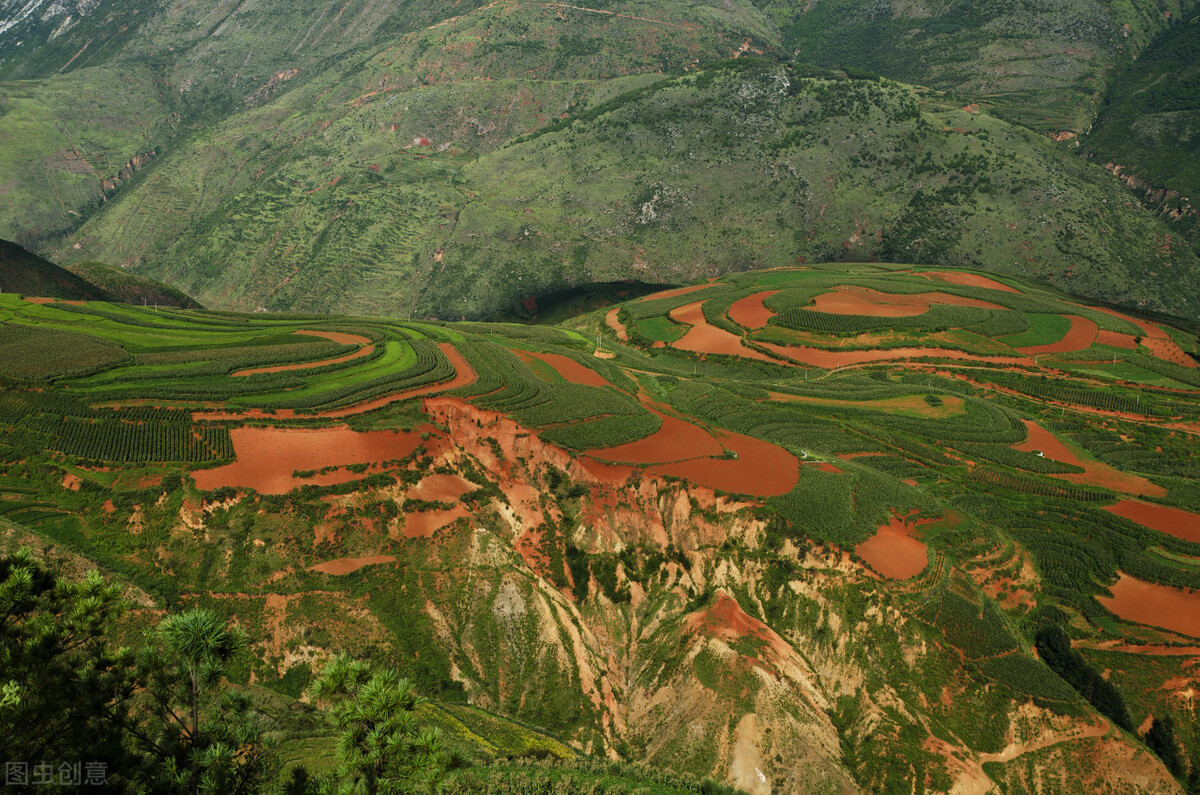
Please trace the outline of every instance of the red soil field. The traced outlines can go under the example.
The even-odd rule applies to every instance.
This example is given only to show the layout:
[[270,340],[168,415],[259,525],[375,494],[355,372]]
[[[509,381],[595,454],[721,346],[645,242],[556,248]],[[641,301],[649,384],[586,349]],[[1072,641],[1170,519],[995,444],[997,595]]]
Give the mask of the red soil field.
[[1162,328],[1152,323],[1135,318],[1113,310],[1100,307],[1091,307],[1094,309],[1137,325],[1145,332],[1143,343],[1151,352],[1156,357],[1185,367],[1196,368],[1200,365],[1179,347]]
[[1121,572],[1118,582],[1110,587],[1113,597],[1097,597],[1098,602],[1124,620],[1145,624],[1200,638],[1200,592],[1174,588],[1142,581]]
[[913,294],[897,294],[887,293],[864,287],[850,286],[817,296],[813,300],[812,310],[835,314],[850,314],[883,317],[915,316],[926,312],[932,304],[943,304],[993,309],[1005,309],[997,304],[940,292]]
[[628,334],[625,327],[618,318],[619,307],[614,307],[606,313],[605,319],[606,323],[616,334],[619,339],[624,342],[628,342]]
[[671,415],[651,408],[662,420],[662,427],[655,433],[642,439],[613,447],[589,450],[587,455],[605,461],[640,464],[653,464],[678,461],[694,458],[721,455],[723,451],[721,444],[702,428]]
[[1136,338],[1131,335],[1104,330],[1099,330],[1095,343],[1130,350],[1136,350]]
[[648,471],[657,474],[681,477],[697,484],[734,493],[765,497],[785,494],[795,486],[799,476],[799,463],[791,453],[771,443],[740,434],[729,432],[718,432],[721,443],[738,455],[732,459],[703,458],[650,467]]
[[1020,291],[998,281],[976,274],[951,271],[926,271],[913,273],[915,275],[927,278],[934,278],[954,284],[968,286],[988,288],[1021,295]]
[[437,473],[425,476],[418,484],[408,491],[407,496],[415,499],[433,502],[455,502],[464,494],[472,491],[476,488],[475,484],[457,475]]
[[813,300],[813,305],[806,309],[831,314],[858,315],[878,317],[904,317],[920,315],[928,311],[928,304],[892,304],[872,302],[857,294],[846,292],[832,292],[816,296]]
[[684,287],[671,289],[651,294],[638,299],[639,302],[676,297],[692,293],[713,286],[712,282]]
[[1120,471],[1099,462],[1082,460],[1062,441],[1033,421],[1023,420],[1029,434],[1025,442],[1012,445],[1013,449],[1028,452],[1040,452],[1051,460],[1083,467],[1085,472],[1051,476],[1082,485],[1093,485],[1131,494],[1160,497],[1166,496],[1167,490],[1142,477]]
[[711,326],[702,314],[702,300],[673,309],[669,314],[673,320],[692,326],[682,338],[672,344],[673,348],[695,352],[738,356],[765,361],[773,361],[770,357],[756,350],[747,347],[738,336],[722,329]]
[[1176,508],[1126,499],[1105,508],[1109,512],[1128,519],[1143,526],[1192,542],[1200,542],[1200,514],[1193,513]]
[[[792,454],[774,444],[741,434],[719,430],[712,434],[700,427],[668,413],[644,398],[643,405],[662,419],[662,426],[658,432],[642,439],[615,447],[589,450],[588,455],[603,462],[613,462],[655,465],[648,468],[648,473],[684,478],[696,484],[730,492],[760,496],[774,496],[788,492],[799,479],[799,463]],[[630,467],[595,473],[609,482],[623,482],[634,470]],[[736,458],[722,458],[726,448],[735,453]],[[590,470],[587,459],[581,459]]]
[[366,566],[385,563],[394,562],[395,558],[389,555],[378,555],[362,558],[342,558],[311,566],[308,570],[334,575],[343,575],[348,574]]
[[871,362],[934,357],[942,359],[981,362],[1003,365],[1034,365],[1032,357],[1006,357],[977,355],[949,349],[933,348],[909,348],[854,350],[830,350],[801,346],[780,345],[775,343],[759,342],[761,346],[797,363],[827,369],[833,369]]
[[912,521],[893,513],[887,525],[882,525],[871,538],[857,545],[855,551],[872,569],[888,579],[908,579],[917,575],[928,565],[927,545],[911,536],[917,525],[935,520]]
[[608,381],[595,371],[562,354],[523,352],[528,355],[544,362],[552,367],[564,378],[571,383],[594,386],[612,386]]
[[457,505],[450,509],[427,511],[406,514],[401,519],[403,535],[408,538],[429,538],[438,530],[451,524],[461,518],[465,518],[471,515],[469,510],[464,505]]
[[1077,351],[1087,349],[1096,341],[1099,331],[1097,324],[1093,321],[1077,316],[1068,316],[1071,325],[1064,337],[1057,342],[1043,345],[1022,347],[1018,349],[1021,353],[1031,355]]
[[217,468],[196,470],[191,473],[200,489],[209,490],[225,487],[252,488],[263,494],[283,494],[300,485],[331,485],[361,478],[361,474],[340,470],[301,479],[292,476],[294,471],[319,470],[326,467],[379,462],[401,458],[414,451],[421,442],[419,434],[387,431],[357,432],[345,427],[323,428],[264,428],[243,427],[230,430],[237,461]]
[[821,471],[831,473],[843,473],[844,471],[835,465],[824,461],[806,461],[801,464],[807,466],[811,466]]
[[[457,374],[451,380],[410,389],[340,409],[316,412],[315,416],[330,418],[339,418],[367,412],[397,402],[428,394],[450,390],[473,383],[478,377],[473,368],[451,343],[437,343],[454,367]],[[294,416],[294,410],[282,409],[271,414],[257,408],[237,411],[194,412],[193,420],[217,420],[263,418],[289,418]]]
[[296,334],[322,337],[343,344],[356,344],[362,346],[356,351],[340,357],[312,362],[246,369],[232,373],[233,377],[309,369],[340,363],[369,355],[374,351],[374,346],[368,338],[356,335],[335,332],[304,330],[298,330]]
[[776,313],[764,305],[764,300],[779,293],[779,290],[770,290],[750,295],[738,300],[729,307],[728,316],[733,322],[747,329],[760,329],[766,326],[768,322]]

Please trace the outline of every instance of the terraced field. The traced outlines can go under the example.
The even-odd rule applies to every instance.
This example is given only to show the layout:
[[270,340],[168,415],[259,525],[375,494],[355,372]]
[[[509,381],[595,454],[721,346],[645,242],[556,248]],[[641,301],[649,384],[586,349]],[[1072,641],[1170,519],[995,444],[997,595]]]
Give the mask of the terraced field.
[[[505,528],[513,556],[561,600],[636,606],[685,552],[794,567],[795,549],[824,549],[894,602],[932,641],[955,652],[967,678],[1072,715],[1085,708],[1079,695],[1029,653],[1030,639],[1052,609],[1074,618],[1089,642],[1163,649],[1195,637],[1200,583],[1200,387],[1195,328],[1078,302],[1041,285],[962,271],[875,264],[800,267],[731,275],[687,288],[667,289],[549,327],[493,323],[404,322],[383,318],[170,310],[0,297],[0,345],[13,352],[0,366],[0,514],[97,561],[152,593],[238,602],[279,593],[312,594],[322,582],[388,583],[427,556],[496,561],[479,534]],[[619,741],[618,708],[597,693],[593,705],[548,712],[514,691],[497,690],[487,703],[580,740]],[[424,640],[413,673],[430,688],[449,688],[473,658],[442,636]],[[782,643],[787,594],[759,590],[766,608],[740,642]],[[337,621],[378,621],[402,643],[415,643],[395,604],[367,600]],[[179,539],[233,533],[242,545],[225,561]],[[282,674],[299,657],[264,654],[257,675]],[[740,541],[714,541],[723,516],[748,523]],[[546,676],[570,693],[587,693],[590,680]],[[496,687],[487,668],[472,668],[473,687]],[[417,622],[451,622],[449,601]],[[1129,691],[1136,710],[1163,708]],[[229,590],[214,590],[214,571],[223,571]],[[423,593],[437,604],[447,582]]]

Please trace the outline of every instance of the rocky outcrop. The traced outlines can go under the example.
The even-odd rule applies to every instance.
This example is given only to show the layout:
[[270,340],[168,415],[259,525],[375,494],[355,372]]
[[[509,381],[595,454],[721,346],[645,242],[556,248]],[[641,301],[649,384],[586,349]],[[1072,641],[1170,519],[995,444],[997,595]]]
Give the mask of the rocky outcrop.
[[102,194],[105,200],[119,189],[125,183],[129,181],[136,172],[152,162],[158,153],[157,149],[132,156],[118,171],[115,175],[101,180]]

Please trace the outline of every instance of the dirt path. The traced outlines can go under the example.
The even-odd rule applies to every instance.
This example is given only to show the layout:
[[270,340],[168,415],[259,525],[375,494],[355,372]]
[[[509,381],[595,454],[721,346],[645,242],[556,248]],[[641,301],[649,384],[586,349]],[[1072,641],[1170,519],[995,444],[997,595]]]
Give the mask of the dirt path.
[[979,758],[980,763],[995,762],[1008,762],[1022,755],[1041,750],[1062,743],[1103,736],[1107,734],[1111,728],[1107,721],[1099,719],[1095,723],[1061,732],[1054,733],[1040,740],[1030,743],[1012,743],[998,753],[981,754]]
[[606,313],[605,318],[606,323],[616,334],[618,338],[623,342],[628,342],[629,339],[626,327],[620,321],[618,317],[620,307],[614,307]]
[[793,346],[759,342],[764,348],[800,364],[827,369],[838,369],[849,366],[884,361],[924,358],[932,358],[961,361],[967,361],[1010,366],[1015,365],[1034,366],[1034,359],[1028,356],[1014,357],[987,356],[967,353],[955,350],[936,348],[909,348],[854,350],[829,350],[804,346]]

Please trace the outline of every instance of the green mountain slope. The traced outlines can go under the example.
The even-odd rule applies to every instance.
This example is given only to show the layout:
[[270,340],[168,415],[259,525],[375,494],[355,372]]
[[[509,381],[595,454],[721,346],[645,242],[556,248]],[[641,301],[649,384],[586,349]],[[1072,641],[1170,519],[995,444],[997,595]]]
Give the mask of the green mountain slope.
[[111,301],[132,304],[152,304],[182,308],[200,308],[199,304],[182,292],[155,280],[94,262],[75,263],[66,268],[54,264],[9,241],[0,240],[0,292],[17,293],[29,296],[70,300],[90,300]]
[[[471,316],[493,313],[516,299],[573,284],[629,278],[677,281],[744,268],[828,259],[906,259],[1044,277],[1075,293],[1190,315],[1200,293],[1200,266],[1190,249],[1162,249],[1166,228],[1148,213],[1128,204],[1124,190],[1110,176],[1021,127],[929,102],[896,84],[806,76],[801,68],[744,60],[651,85],[639,76],[625,79],[635,88],[610,100],[590,82],[445,84],[365,97],[341,87],[310,86],[236,117],[159,162],[137,188],[109,205],[63,244],[62,255],[127,263],[184,289],[210,305]],[[442,107],[466,98],[466,108],[502,103],[532,127],[570,110],[570,117],[498,149],[498,139],[522,130],[513,121],[496,137],[462,132],[463,118],[405,113],[404,108]],[[222,156],[231,141],[240,156]]]
[[202,308],[195,300],[177,289],[153,279],[99,263],[84,261],[70,264],[66,269],[102,290],[106,300],[134,305],[159,305],[183,308]]
[[42,258],[9,241],[0,240],[0,291],[39,297],[46,297],[73,300],[103,300],[107,297],[103,290],[85,279]]
[[1171,225],[1188,237],[1193,247],[1200,243],[1200,216],[1195,209],[1200,197],[1200,16],[1180,21],[1154,41],[1144,54],[1114,81],[1090,134],[1083,139],[1084,148],[1128,183],[1147,205],[1170,221]]
[[[658,282],[803,259],[897,259],[986,268],[1041,277],[1082,295],[1187,314],[1197,302],[1197,256],[1172,243],[1168,226],[1124,202],[1111,177],[1017,128],[957,107],[974,101],[1036,129],[1083,129],[1107,83],[1110,67],[1124,67],[1185,5],[1147,0],[1108,7],[908,4],[865,7],[837,2],[627,2],[590,7],[538,2],[388,4],[355,0],[334,11],[259,0],[234,6],[190,0],[167,7],[131,1],[120,13],[64,15],[56,4],[0,36],[0,139],[15,145],[0,148],[0,234],[64,261],[103,261],[172,282],[209,306],[482,317],[524,297],[590,282],[634,278]],[[881,71],[951,92],[951,97],[790,67],[762,65],[683,78],[727,57],[757,53]]]
[[1196,7],[1194,0],[1126,0],[1105,5],[1064,0],[1040,0],[1036,3],[984,0],[881,0],[869,3],[850,0],[759,0],[758,4],[780,25],[785,48],[800,59],[829,66],[854,66],[870,69],[890,77],[953,92],[963,103],[980,103],[1004,118],[1041,131],[1086,130],[1095,113],[1095,106],[1105,90],[1110,69],[1128,64],[1169,21]]

